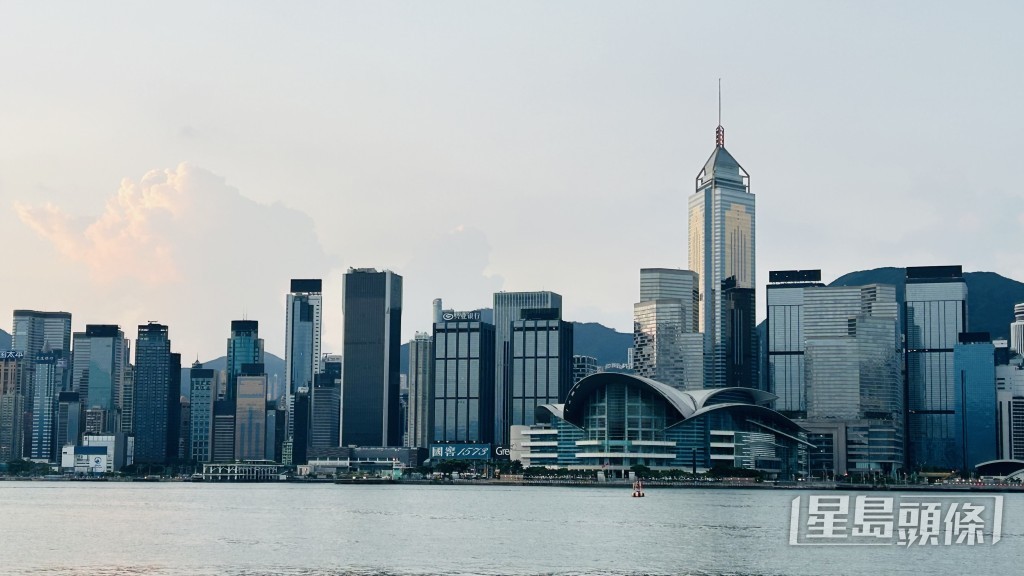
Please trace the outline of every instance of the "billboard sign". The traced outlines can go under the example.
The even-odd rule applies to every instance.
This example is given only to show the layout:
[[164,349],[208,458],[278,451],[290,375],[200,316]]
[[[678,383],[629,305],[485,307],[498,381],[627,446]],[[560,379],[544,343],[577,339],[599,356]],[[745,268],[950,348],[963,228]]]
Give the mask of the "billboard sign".
[[491,444],[431,444],[430,449],[430,460],[487,460],[492,458],[492,453]]

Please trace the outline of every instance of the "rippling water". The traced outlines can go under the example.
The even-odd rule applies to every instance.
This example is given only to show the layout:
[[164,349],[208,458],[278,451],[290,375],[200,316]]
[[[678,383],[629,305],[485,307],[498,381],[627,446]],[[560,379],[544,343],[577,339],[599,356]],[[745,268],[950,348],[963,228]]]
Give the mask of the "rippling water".
[[1002,541],[994,545],[899,548],[794,547],[787,545],[790,503],[801,492],[749,490],[650,489],[644,499],[629,498],[629,488],[502,487],[496,486],[368,486],[265,484],[0,482],[0,574],[170,575],[301,576],[457,574],[572,575],[580,574],[805,575],[949,574],[967,572],[1014,574],[1019,570],[1024,551],[1024,495],[1006,495]]

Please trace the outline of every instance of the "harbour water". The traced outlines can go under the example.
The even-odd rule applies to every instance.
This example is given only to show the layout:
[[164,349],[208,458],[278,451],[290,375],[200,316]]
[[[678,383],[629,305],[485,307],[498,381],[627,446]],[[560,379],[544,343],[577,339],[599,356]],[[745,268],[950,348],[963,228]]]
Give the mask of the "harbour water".
[[962,573],[1018,573],[1024,552],[1024,494],[1008,494],[1004,499],[1001,541],[995,544],[909,547],[793,546],[788,544],[791,501],[808,491],[761,490],[648,489],[646,498],[631,498],[629,487],[607,488],[406,485],[366,486],[271,484],[0,482],[0,573],[7,575],[173,575],[302,576],[459,574],[566,575],[600,574],[785,575],[951,574]]

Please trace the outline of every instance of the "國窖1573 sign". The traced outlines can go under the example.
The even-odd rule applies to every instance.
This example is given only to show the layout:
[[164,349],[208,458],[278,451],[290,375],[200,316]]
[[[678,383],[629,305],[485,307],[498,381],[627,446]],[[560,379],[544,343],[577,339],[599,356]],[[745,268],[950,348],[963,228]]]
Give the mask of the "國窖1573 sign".
[[491,458],[491,444],[431,444],[430,449],[430,459],[481,460],[487,460]]

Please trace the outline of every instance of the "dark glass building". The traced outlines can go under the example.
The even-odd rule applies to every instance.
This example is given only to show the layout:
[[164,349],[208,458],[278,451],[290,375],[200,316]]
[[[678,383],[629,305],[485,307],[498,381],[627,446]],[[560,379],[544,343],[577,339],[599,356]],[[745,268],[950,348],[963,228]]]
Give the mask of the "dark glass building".
[[537,405],[563,402],[573,383],[572,365],[573,357],[573,324],[560,320],[560,308],[522,309],[520,318],[512,323],[510,353],[511,415],[510,426],[533,424]]
[[765,346],[766,354],[765,379],[768,391],[776,395],[775,409],[791,418],[806,417],[807,406],[805,392],[805,344],[803,332],[804,318],[804,288],[823,287],[820,270],[793,271],[770,271],[766,294],[767,302],[766,339]]
[[315,375],[311,401],[311,421],[309,442],[311,448],[337,448],[340,444],[340,399],[343,361],[341,356],[335,355],[325,355],[322,361],[322,370]]
[[237,391],[237,378],[242,372],[244,364],[264,364],[264,341],[258,335],[258,321],[248,320],[233,320],[231,324],[231,335],[227,341],[227,384],[226,399],[234,401]]
[[995,349],[987,332],[977,333],[961,333],[954,349],[954,367],[957,392],[953,407],[960,425],[954,430],[958,447],[962,455],[959,469],[965,474],[972,473],[978,464],[997,459],[997,404],[996,400]]
[[171,426],[172,411],[169,404],[171,397],[177,404],[179,395],[177,390],[171,390],[171,356],[168,326],[152,322],[138,327],[138,336],[135,349],[135,377],[133,430],[135,435],[134,462],[164,464],[177,453],[168,451],[168,440],[171,429],[178,426]]
[[931,266],[927,267],[907,267],[906,272],[906,292],[903,315],[906,413],[907,463],[912,470],[933,469],[949,470],[958,469],[963,463],[957,443],[959,422],[956,416],[957,389],[953,355],[960,333],[967,331],[967,286],[963,278],[961,266]]
[[392,272],[364,269],[351,269],[344,275],[343,286],[344,341],[343,346],[343,384],[341,422],[341,444],[365,446],[400,446],[402,442],[401,418],[399,414],[402,293],[402,277]]
[[481,320],[480,311],[466,312],[444,311],[441,321],[434,324],[433,340],[434,344],[433,426],[431,442],[491,442],[493,433],[495,333],[495,326]]

